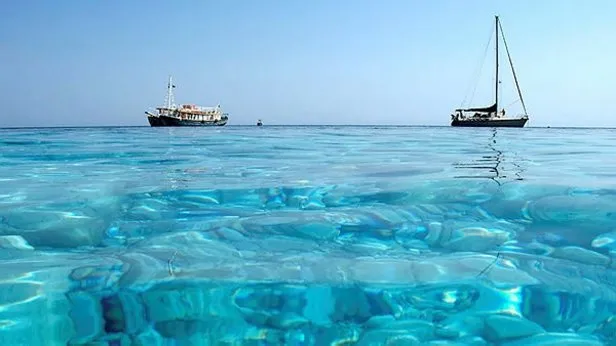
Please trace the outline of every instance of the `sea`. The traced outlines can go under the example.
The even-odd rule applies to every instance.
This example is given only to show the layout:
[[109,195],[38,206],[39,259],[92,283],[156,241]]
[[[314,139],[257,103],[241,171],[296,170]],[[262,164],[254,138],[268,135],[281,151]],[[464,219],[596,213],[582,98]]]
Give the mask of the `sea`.
[[90,128],[33,128],[0,130],[0,345],[570,345],[616,345],[616,317],[616,129],[545,128],[473,128],[370,126],[262,126],[193,128],[108,127]]

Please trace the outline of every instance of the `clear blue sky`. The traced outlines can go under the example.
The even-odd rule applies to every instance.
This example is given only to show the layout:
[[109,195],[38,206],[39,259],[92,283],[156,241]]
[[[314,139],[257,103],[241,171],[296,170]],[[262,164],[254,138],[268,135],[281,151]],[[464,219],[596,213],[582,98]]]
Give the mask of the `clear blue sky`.
[[[168,75],[172,73],[177,85],[176,102],[206,105],[221,104],[230,115],[230,124],[253,124],[260,117],[267,124],[381,124],[448,125],[452,110],[460,106],[472,81],[479,81],[473,104],[480,106],[492,103],[493,45],[489,51],[481,78],[473,79],[492,30],[494,14],[499,14],[530,116],[530,126],[616,126],[612,102],[616,93],[616,19],[616,2],[609,0],[580,1],[576,0],[507,1],[503,0],[372,0],[268,0],[256,1],[234,0],[89,0],[20,0],[0,2],[0,126],[30,126],[147,125],[144,110],[163,103]],[[502,55],[503,95],[513,94],[506,56]]]

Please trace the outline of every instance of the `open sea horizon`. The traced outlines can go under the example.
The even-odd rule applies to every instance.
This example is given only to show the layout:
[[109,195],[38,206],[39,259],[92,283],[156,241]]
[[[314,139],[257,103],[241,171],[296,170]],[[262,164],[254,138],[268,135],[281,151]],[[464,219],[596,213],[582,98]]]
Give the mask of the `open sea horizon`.
[[[407,128],[452,128],[450,124],[432,125],[408,124],[263,124],[270,128],[288,127],[286,128],[305,127],[311,128],[314,127],[355,127],[362,128],[366,127],[381,128],[390,128],[394,127]],[[61,129],[112,128],[148,128],[152,126],[146,124],[140,125],[81,125],[35,126],[0,126],[0,130],[38,129]],[[525,125],[525,129],[585,129],[616,129],[616,127],[606,126],[555,126],[547,125],[541,126]],[[218,128],[255,127],[255,124],[228,124]]]
[[0,345],[593,345],[616,344],[616,241],[616,130],[611,128],[467,128],[409,125],[271,125],[267,124],[198,128],[132,126],[17,128],[0,128]]

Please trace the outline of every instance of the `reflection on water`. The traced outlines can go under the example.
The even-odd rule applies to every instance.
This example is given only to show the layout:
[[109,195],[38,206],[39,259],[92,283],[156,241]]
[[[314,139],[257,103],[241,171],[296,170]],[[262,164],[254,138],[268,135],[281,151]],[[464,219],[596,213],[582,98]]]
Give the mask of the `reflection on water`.
[[498,144],[498,128],[492,128],[490,138],[485,142],[485,147],[489,152],[469,162],[454,163],[453,166],[466,172],[472,172],[476,174],[457,175],[455,178],[462,179],[490,179],[500,186],[509,182],[523,180],[522,174],[525,170],[518,161],[519,159],[517,153],[509,151],[505,154]]

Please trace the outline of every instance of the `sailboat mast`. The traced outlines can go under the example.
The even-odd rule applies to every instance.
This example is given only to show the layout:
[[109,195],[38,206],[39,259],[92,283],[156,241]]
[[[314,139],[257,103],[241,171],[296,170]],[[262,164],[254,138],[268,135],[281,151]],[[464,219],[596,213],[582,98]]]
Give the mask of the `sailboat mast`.
[[498,52],[499,46],[498,41],[499,43],[499,27],[498,16],[495,16],[496,35],[495,38],[496,43],[495,46],[496,61],[495,74],[496,79],[495,84],[495,99],[496,111],[498,114],[498,100],[499,78],[499,57]]

